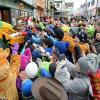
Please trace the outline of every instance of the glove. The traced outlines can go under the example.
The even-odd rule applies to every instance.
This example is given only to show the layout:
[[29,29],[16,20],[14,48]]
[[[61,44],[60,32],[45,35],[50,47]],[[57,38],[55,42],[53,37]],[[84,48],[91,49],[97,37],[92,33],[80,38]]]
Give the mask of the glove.
[[17,54],[18,52],[19,46],[18,42],[17,44],[16,42],[12,48],[12,54]]

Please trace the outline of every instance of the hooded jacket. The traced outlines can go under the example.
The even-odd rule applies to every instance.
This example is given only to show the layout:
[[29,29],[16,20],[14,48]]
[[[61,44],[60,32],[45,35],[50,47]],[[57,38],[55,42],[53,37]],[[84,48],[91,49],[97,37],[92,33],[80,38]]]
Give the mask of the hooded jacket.
[[[89,100],[89,94],[91,93],[92,94],[91,90],[92,88],[91,87],[90,80],[88,76],[83,74],[76,74],[76,69],[75,71],[76,66],[71,63],[67,60],[66,59],[66,64],[64,65],[62,65],[60,66],[64,66],[63,67],[57,70],[56,69],[55,78],[60,82],[61,82],[65,89],[68,94],[69,92],[69,100]],[[70,75],[74,73],[75,74],[77,75],[75,77],[72,81],[69,77],[69,74],[68,74],[70,71]]]

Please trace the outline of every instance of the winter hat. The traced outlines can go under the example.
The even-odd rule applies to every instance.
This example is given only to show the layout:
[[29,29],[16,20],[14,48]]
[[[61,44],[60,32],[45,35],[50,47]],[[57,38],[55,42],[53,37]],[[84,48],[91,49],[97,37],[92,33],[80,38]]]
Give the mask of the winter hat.
[[42,58],[42,57],[39,51],[37,50],[33,50],[32,54],[32,58],[35,60],[38,58]]
[[31,96],[32,95],[31,90],[33,83],[30,79],[27,79],[23,81],[22,84],[22,89],[21,89],[24,96]]
[[24,55],[19,56],[21,57],[21,68],[19,69],[24,70],[25,70],[26,66],[30,61],[29,57]]
[[35,78],[36,74],[37,76],[38,71],[38,67],[36,63],[34,62],[29,63],[26,67],[25,70],[26,75],[30,78]]
[[95,29],[94,26],[90,25],[87,27],[87,32],[90,37],[93,37],[95,33]]
[[31,59],[31,54],[32,56],[30,48],[26,48],[25,53],[24,51],[24,55],[21,55],[21,70],[25,70],[26,66],[30,61]]
[[88,74],[89,72],[94,73],[96,72],[99,66],[99,60],[97,55],[92,53],[88,54],[87,56],[81,57],[78,61],[78,63],[80,67],[80,73],[84,74]]
[[60,28],[65,32],[69,32],[69,30],[68,26],[64,25]]
[[42,77],[51,77],[50,73],[44,68],[42,68],[40,72]]

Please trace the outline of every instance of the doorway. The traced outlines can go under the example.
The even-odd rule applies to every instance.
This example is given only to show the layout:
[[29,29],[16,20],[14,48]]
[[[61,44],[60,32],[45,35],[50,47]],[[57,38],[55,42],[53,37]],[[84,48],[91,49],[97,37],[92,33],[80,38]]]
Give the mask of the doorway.
[[10,23],[11,23],[11,15],[10,8],[4,7],[0,7],[0,19],[5,22]]

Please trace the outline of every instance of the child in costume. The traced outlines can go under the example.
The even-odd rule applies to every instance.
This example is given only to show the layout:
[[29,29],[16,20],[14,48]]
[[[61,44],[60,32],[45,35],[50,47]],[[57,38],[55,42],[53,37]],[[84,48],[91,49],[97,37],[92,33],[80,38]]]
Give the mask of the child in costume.
[[10,62],[8,62],[7,57],[8,57],[10,52],[9,49],[2,50],[4,49],[0,48],[0,99],[14,100],[18,100],[18,95],[16,85],[16,80],[19,72],[20,66],[20,56],[17,54],[19,46],[16,42],[12,48],[12,53]]

